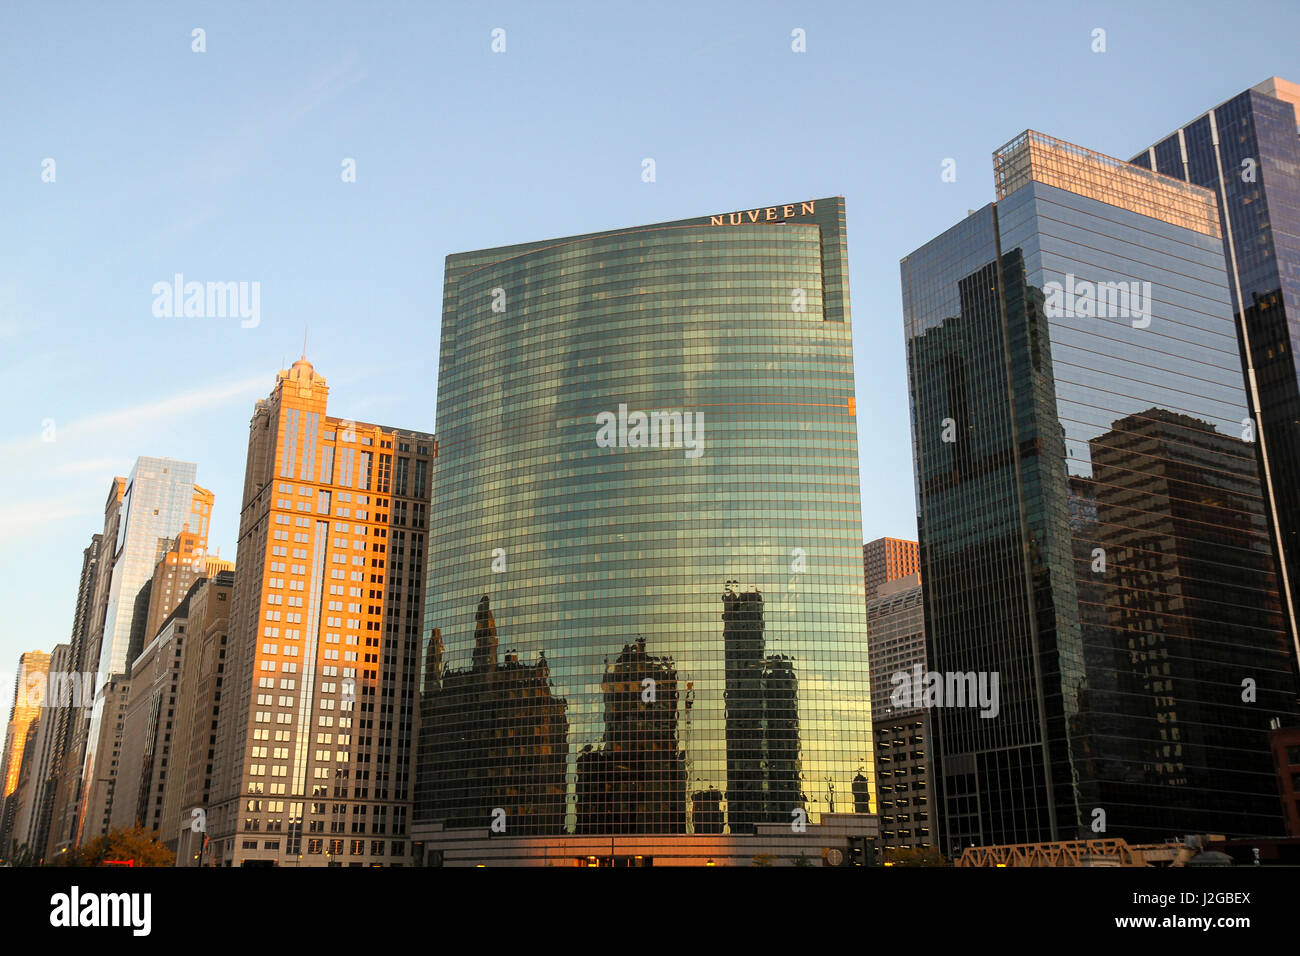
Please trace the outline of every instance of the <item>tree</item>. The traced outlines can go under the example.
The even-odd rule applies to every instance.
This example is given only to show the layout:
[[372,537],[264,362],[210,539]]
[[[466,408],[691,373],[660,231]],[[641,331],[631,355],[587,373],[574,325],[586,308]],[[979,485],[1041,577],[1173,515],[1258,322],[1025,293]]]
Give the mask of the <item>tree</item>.
[[5,862],[12,867],[33,867],[41,865],[37,855],[25,844],[14,844],[13,851]]
[[774,865],[775,856],[772,854],[757,854],[752,859],[753,865],[757,867],[770,867]]
[[158,841],[159,831],[146,831],[138,826],[114,829],[107,834],[89,841],[65,856],[70,857],[65,865],[87,867],[105,866],[105,860],[131,860],[134,866],[167,867],[174,865],[175,854]]

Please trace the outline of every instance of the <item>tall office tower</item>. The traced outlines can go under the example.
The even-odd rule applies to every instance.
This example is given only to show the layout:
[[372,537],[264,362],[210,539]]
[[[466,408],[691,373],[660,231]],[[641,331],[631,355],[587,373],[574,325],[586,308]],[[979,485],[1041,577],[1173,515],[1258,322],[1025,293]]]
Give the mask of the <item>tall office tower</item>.
[[197,547],[205,550],[213,493],[194,484],[197,465],[172,459],[140,456],[127,479],[115,478],[108,497],[96,588],[94,629],[87,648],[86,670],[95,672],[96,695],[86,735],[83,790],[77,843],[103,834],[110,818],[115,765],[97,759],[95,746],[102,737],[115,750],[119,742],[110,735],[106,739],[102,725],[105,704],[101,692],[114,677],[125,677],[146,642],[150,594],[142,592],[151,587],[155,568],[170,542],[187,528],[197,536]]
[[111,829],[139,827],[162,834],[162,812],[164,797],[169,784],[177,781],[179,775],[170,767],[175,717],[178,706],[178,691],[183,657],[189,644],[186,633],[189,616],[188,594],[168,616],[153,638],[133,662],[130,673],[130,691],[122,727],[113,802],[110,809]]
[[44,857],[49,835],[50,819],[58,778],[60,724],[64,712],[71,704],[71,688],[66,679],[72,647],[68,644],[59,644],[51,653],[40,715],[29,730],[30,740],[23,756],[23,767],[18,786],[19,797],[11,834],[11,845],[25,847],[30,860],[39,861]]
[[95,593],[102,536],[96,533],[84,551],[66,668],[61,672],[67,699],[60,699],[57,715],[54,791],[44,855],[48,860],[75,845],[82,791],[86,737],[94,691],[93,667],[87,665],[88,647],[94,619]]
[[897,580],[919,572],[920,568],[919,542],[909,540],[884,537],[863,544],[864,570],[867,600],[874,599],[878,587],[886,583]]
[[871,740],[844,202],[831,198],[453,255],[447,258],[438,391],[439,453],[434,472],[414,835],[433,866],[501,862],[576,865],[738,862],[769,852],[786,862],[872,834]]
[[1230,298],[1236,319],[1237,342],[1246,379],[1249,414],[1256,426],[1256,447],[1283,585],[1286,612],[1298,655],[1300,649],[1300,511],[1300,354],[1300,119],[1300,85],[1273,77],[1217,106],[1130,160],[1135,164],[1215,191],[1223,234]]
[[229,657],[221,699],[208,826],[211,843],[200,863],[216,865],[402,865],[410,862],[409,815],[416,677],[421,627],[429,464],[436,452],[434,436],[326,416],[327,382],[304,358],[279,373],[271,396],[258,402],[251,423],[230,620]]
[[0,783],[4,787],[0,792],[0,858],[8,859],[12,851],[11,837],[18,806],[17,791],[24,753],[29,741],[30,726],[42,716],[51,655],[35,649],[20,655],[14,688],[14,694],[6,731],[3,754],[0,758]]
[[[929,666],[945,677],[933,716],[945,848],[1103,836],[1148,840],[1182,833],[1271,834],[1281,830],[1267,737],[1271,717],[1295,713],[1295,690],[1275,564],[1254,454],[1214,195],[1207,190],[1029,131],[994,153],[998,199],[902,260]],[[975,707],[962,674],[979,682],[982,691]]]
[[177,693],[168,782],[162,807],[161,840],[176,853],[177,866],[198,866],[204,851],[207,834],[206,816],[211,800],[212,777],[227,653],[231,600],[234,584],[234,570],[221,569],[196,583],[186,599],[189,609],[185,647]]
[[[917,572],[880,584],[867,607],[875,764],[879,795],[881,842],[882,849],[925,849],[940,846],[932,807],[933,779],[929,714],[921,702],[911,699],[916,674],[927,672],[923,591]],[[910,691],[905,698],[897,693],[901,687]]]

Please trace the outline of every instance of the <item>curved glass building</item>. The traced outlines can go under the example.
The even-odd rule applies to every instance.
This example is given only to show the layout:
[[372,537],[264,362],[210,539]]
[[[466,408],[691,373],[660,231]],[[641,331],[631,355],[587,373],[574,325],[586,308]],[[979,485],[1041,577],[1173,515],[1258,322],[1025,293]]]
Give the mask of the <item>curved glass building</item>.
[[413,833],[433,863],[546,860],[565,863],[684,862],[815,853],[843,837],[851,854],[874,811],[858,465],[843,200],[837,197],[449,256],[446,265],[421,696],[421,727]]

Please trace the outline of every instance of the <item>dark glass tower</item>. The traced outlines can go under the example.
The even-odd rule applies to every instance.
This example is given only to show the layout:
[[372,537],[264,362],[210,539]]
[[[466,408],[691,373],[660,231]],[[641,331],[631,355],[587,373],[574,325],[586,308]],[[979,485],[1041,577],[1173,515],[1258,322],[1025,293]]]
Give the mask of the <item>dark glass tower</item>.
[[1293,712],[1295,691],[1274,560],[1251,438],[1214,198],[1210,192],[1029,131],[994,154],[999,199],[902,260],[902,271],[929,663],[934,672],[999,676],[996,714],[941,697],[932,713],[945,848],[1109,836],[1141,841],[1194,832],[1264,834],[1280,832],[1280,816],[1267,740],[1270,717]]
[[1273,77],[1219,105],[1136,156],[1130,162],[1215,191],[1223,227],[1229,291],[1237,325],[1238,344],[1246,379],[1250,414],[1258,426],[1257,452],[1283,581],[1286,610],[1298,653],[1300,644],[1300,502],[1300,314],[1300,133],[1297,119],[1300,85]]
[[[796,836],[855,808],[855,777],[872,767],[856,430],[843,199],[831,198],[455,255],[447,258],[438,395],[439,447],[432,478],[431,537],[414,837],[447,863],[479,833],[492,845],[464,851],[461,860],[535,857],[572,861],[584,839],[610,857],[624,854],[608,837],[641,838],[636,853],[689,860],[704,836],[713,859],[731,838],[761,839],[764,828]],[[869,813],[872,792],[858,782],[859,806]]]

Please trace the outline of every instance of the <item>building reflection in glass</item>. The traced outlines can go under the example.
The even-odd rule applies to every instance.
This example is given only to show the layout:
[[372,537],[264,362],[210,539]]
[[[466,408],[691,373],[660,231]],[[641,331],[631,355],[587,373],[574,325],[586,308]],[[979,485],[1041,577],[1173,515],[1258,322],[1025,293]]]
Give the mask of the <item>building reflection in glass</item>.
[[498,635],[487,594],[478,603],[472,664],[468,669],[444,668],[441,632],[435,629],[427,645],[420,717],[431,746],[425,757],[431,770],[431,801],[445,813],[449,826],[488,827],[497,808],[505,810],[507,831],[524,835],[545,835],[563,832],[565,811],[565,776],[568,753],[568,725],[565,700],[553,695],[548,662],[542,652],[535,663],[522,663],[513,652],[498,660]]
[[803,807],[800,779],[798,684],[793,661],[785,655],[765,655],[763,596],[758,590],[738,592],[734,581],[728,581],[722,599],[724,605],[725,705],[728,817],[732,833],[751,832],[756,823],[789,822],[792,811]]
[[602,684],[605,730],[600,745],[585,745],[577,757],[577,834],[686,833],[685,800],[686,789],[685,756],[679,744],[677,728],[678,680],[671,658],[648,655],[643,637],[625,647],[615,663],[607,667]]

